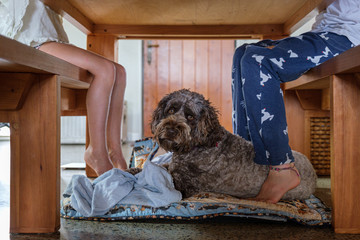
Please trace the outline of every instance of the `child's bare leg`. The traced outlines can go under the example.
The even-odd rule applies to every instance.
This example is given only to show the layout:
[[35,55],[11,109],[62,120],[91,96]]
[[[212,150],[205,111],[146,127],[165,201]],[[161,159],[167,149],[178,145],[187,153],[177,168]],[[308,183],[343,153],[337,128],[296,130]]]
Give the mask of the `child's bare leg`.
[[287,164],[276,166],[272,166],[270,170],[267,178],[263,184],[259,193],[256,197],[257,200],[264,201],[272,203],[277,203],[283,196],[287,192],[292,189],[296,187],[300,184],[300,177],[298,171],[292,162],[291,164]]
[[90,144],[86,150],[84,158],[87,164],[95,170],[98,175],[99,175],[113,168],[111,161],[109,158],[106,143],[106,126],[109,109],[109,103],[114,83],[114,64],[110,61],[98,55],[71,45],[63,44],[54,42],[50,42],[41,46],[40,50],[41,50],[85,69],[92,73],[94,77],[87,94],[87,109],[89,130],[90,140]]
[[114,167],[121,169],[127,169],[127,165],[124,157],[122,152],[121,141],[121,125],[123,109],[123,105],[124,93],[126,85],[126,73],[124,68],[120,65],[114,63],[115,75],[115,81],[111,97],[109,114],[107,128],[107,143],[109,155]]
[[88,90],[86,102],[87,107],[88,123],[89,131],[90,143],[88,147],[85,152],[84,158],[87,164],[95,170],[98,175],[100,175],[105,172],[113,168],[113,166],[109,158],[106,143],[106,126],[107,118],[109,111],[109,104],[112,86],[104,84],[103,79],[108,78],[113,79],[114,75],[112,71],[109,69],[111,74],[103,76],[94,76],[94,79],[90,86]]

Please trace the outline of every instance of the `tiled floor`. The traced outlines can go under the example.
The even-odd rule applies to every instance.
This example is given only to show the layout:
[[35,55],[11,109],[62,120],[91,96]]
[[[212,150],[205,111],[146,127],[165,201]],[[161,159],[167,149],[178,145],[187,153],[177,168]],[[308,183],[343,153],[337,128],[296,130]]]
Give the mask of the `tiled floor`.
[[[360,235],[346,235],[335,234],[331,227],[309,227],[290,222],[284,223],[257,220],[234,218],[227,217],[196,221],[145,220],[139,221],[103,222],[82,221],[61,219],[61,228],[59,233],[55,234],[15,234],[9,235],[8,231],[9,225],[9,188],[8,184],[9,180],[9,143],[6,141],[0,141],[0,161],[2,164],[0,171],[0,240],[13,239],[11,240],[24,239],[62,239],[66,240],[79,239],[97,239],[101,240],[124,239],[228,239],[326,239],[360,239]],[[82,158],[84,149],[83,145],[63,145],[61,149],[62,153],[62,164],[66,164],[72,162],[82,162]],[[316,195],[324,201],[328,206],[331,205],[329,179],[319,179],[318,186]],[[64,189],[73,174],[84,174],[84,170],[62,170],[61,175],[61,188]],[[127,159],[129,159],[131,152],[131,147],[125,144],[124,149]]]

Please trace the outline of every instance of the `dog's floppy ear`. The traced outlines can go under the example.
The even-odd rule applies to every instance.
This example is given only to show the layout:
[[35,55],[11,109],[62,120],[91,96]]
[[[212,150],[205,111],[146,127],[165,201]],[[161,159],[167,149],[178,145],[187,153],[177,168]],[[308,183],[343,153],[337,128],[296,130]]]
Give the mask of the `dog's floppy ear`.
[[205,141],[211,141],[211,139],[209,139],[209,135],[214,133],[216,135],[218,130],[220,126],[220,123],[218,119],[218,111],[212,106],[208,100],[205,100],[204,104],[204,108],[202,109],[201,118],[199,122],[197,127],[198,131],[199,131],[198,136],[202,139],[201,142]]
[[152,133],[154,134],[156,130],[156,127],[164,117],[164,111],[166,107],[167,103],[171,97],[170,95],[166,95],[166,96],[162,98],[158,104],[157,108],[154,111],[152,116],[151,129]]

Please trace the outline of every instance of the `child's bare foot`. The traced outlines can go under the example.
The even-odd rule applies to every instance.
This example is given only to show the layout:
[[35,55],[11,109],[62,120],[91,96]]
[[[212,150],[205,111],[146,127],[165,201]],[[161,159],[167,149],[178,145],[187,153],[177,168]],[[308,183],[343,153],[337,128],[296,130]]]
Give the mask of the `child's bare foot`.
[[127,165],[124,157],[121,150],[115,150],[109,149],[109,156],[111,160],[114,167],[123,170],[127,169]]
[[269,173],[267,178],[263,184],[259,193],[256,197],[257,200],[272,203],[277,203],[283,196],[287,192],[292,189],[296,187],[300,184],[300,176],[298,171],[293,163],[287,164],[276,166],[271,166]]
[[84,156],[85,161],[97,174],[99,176],[105,172],[113,168],[113,166],[110,160],[107,155],[108,154],[96,154],[92,147],[90,145],[86,150]]

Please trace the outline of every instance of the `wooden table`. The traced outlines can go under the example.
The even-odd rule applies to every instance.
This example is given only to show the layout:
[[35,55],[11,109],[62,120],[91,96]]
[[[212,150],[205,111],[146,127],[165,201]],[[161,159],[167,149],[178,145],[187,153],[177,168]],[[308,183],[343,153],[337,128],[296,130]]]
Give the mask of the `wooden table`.
[[[81,96],[75,88],[86,88],[89,82],[88,77],[83,70],[28,47],[24,53],[16,43],[12,42],[10,47],[0,43],[0,78],[1,83],[0,92],[7,94],[1,96],[0,121],[10,121],[11,128],[11,232],[51,232],[57,230],[59,223],[59,195],[58,191],[59,177],[59,126],[60,106],[64,115],[68,113],[85,112],[77,109],[76,100]],[[115,60],[117,39],[246,39],[282,38],[288,36],[323,9],[332,0],[274,0],[270,1],[260,0],[172,0],[126,1],[105,0],[99,1],[75,0],[41,0],[88,35],[87,49]],[[352,232],[360,232],[360,224],[358,223]],[[360,216],[360,211],[358,207],[354,212]],[[1,43],[8,40],[0,37]],[[64,101],[59,101],[62,94]],[[18,93],[14,98],[14,92]]]

